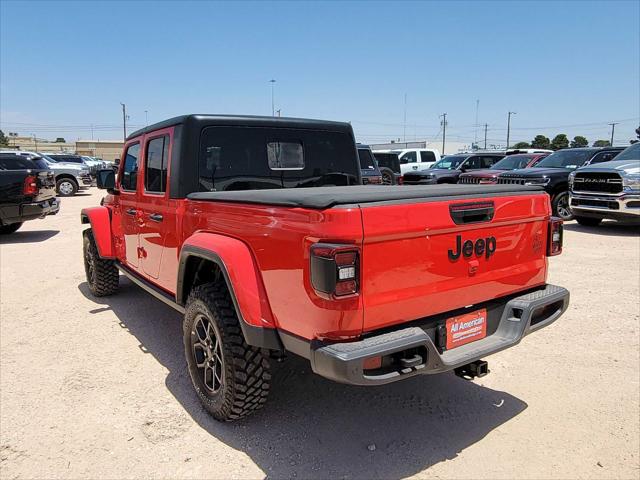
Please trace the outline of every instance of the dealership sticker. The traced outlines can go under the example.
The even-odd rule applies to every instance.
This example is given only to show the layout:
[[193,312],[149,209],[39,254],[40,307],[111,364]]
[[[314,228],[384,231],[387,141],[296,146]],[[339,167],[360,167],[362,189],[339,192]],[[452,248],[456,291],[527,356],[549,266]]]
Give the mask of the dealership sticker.
[[446,328],[447,332],[446,339],[446,346],[447,350],[484,338],[486,334],[487,314],[486,309],[482,309],[470,313],[450,318],[446,322]]

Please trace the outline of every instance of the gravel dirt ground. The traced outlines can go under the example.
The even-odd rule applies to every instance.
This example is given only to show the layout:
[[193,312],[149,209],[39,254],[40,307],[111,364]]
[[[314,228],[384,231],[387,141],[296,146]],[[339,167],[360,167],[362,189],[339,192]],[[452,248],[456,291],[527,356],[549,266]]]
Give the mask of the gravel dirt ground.
[[294,358],[275,366],[270,401],[261,412],[233,425],[217,423],[202,410],[190,383],[183,358],[180,315],[122,277],[118,295],[97,300],[90,295],[83,272],[80,208],[98,204],[101,193],[94,188],[76,197],[63,199],[60,215],[26,223],[18,233],[0,239],[0,478],[405,478],[639,478],[639,415],[640,229],[609,224],[589,229],[570,222],[565,228],[565,252],[551,261],[551,282],[568,287],[572,294],[570,310],[555,324],[526,338],[519,346],[487,358],[492,374],[476,382],[464,381],[450,374],[420,377],[383,387],[363,388],[335,384],[312,374],[305,362]]

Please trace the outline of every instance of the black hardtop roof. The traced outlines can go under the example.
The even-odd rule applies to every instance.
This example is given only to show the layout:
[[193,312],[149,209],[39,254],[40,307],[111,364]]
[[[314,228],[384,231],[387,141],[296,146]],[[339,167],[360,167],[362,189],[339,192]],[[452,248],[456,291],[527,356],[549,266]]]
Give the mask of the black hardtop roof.
[[342,131],[346,133],[351,133],[352,129],[350,123],[322,120],[282,117],[239,115],[209,114],[188,114],[175,117],[147,126],[132,133],[127,137],[127,141],[145,133],[177,125],[185,125],[197,127],[214,126],[270,127],[325,130],[336,131]]

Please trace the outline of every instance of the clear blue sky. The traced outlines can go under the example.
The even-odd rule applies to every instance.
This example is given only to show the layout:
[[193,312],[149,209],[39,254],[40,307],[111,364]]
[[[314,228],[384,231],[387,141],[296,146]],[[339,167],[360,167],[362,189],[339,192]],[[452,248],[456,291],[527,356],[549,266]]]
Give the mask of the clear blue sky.
[[529,140],[536,134],[583,134],[591,141],[611,135],[607,122],[617,121],[616,143],[627,144],[640,120],[640,2],[411,2],[298,3],[144,2],[22,2],[1,0],[0,129],[47,137],[90,138],[92,123],[96,139],[121,139],[121,102],[126,102],[132,126],[144,125],[146,109],[150,123],[183,113],[271,114],[270,78],[275,78],[275,102],[282,115],[351,121],[359,141],[374,142],[404,137],[404,97],[407,93],[406,138],[437,138],[440,132],[439,113],[448,112],[448,139],[470,143],[475,137],[476,98],[479,102],[478,124],[489,123],[489,143],[505,143],[507,111],[514,110],[512,140]]

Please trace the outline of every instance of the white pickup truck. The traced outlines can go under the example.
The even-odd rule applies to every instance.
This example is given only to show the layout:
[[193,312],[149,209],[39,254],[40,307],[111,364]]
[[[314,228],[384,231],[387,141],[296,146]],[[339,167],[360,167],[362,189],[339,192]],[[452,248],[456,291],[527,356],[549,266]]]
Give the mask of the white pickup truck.
[[398,155],[400,162],[401,175],[414,171],[424,170],[431,167],[431,166],[441,159],[439,150],[422,148],[413,148],[411,149],[405,149],[389,150],[379,151],[386,153],[390,152],[395,153]]

